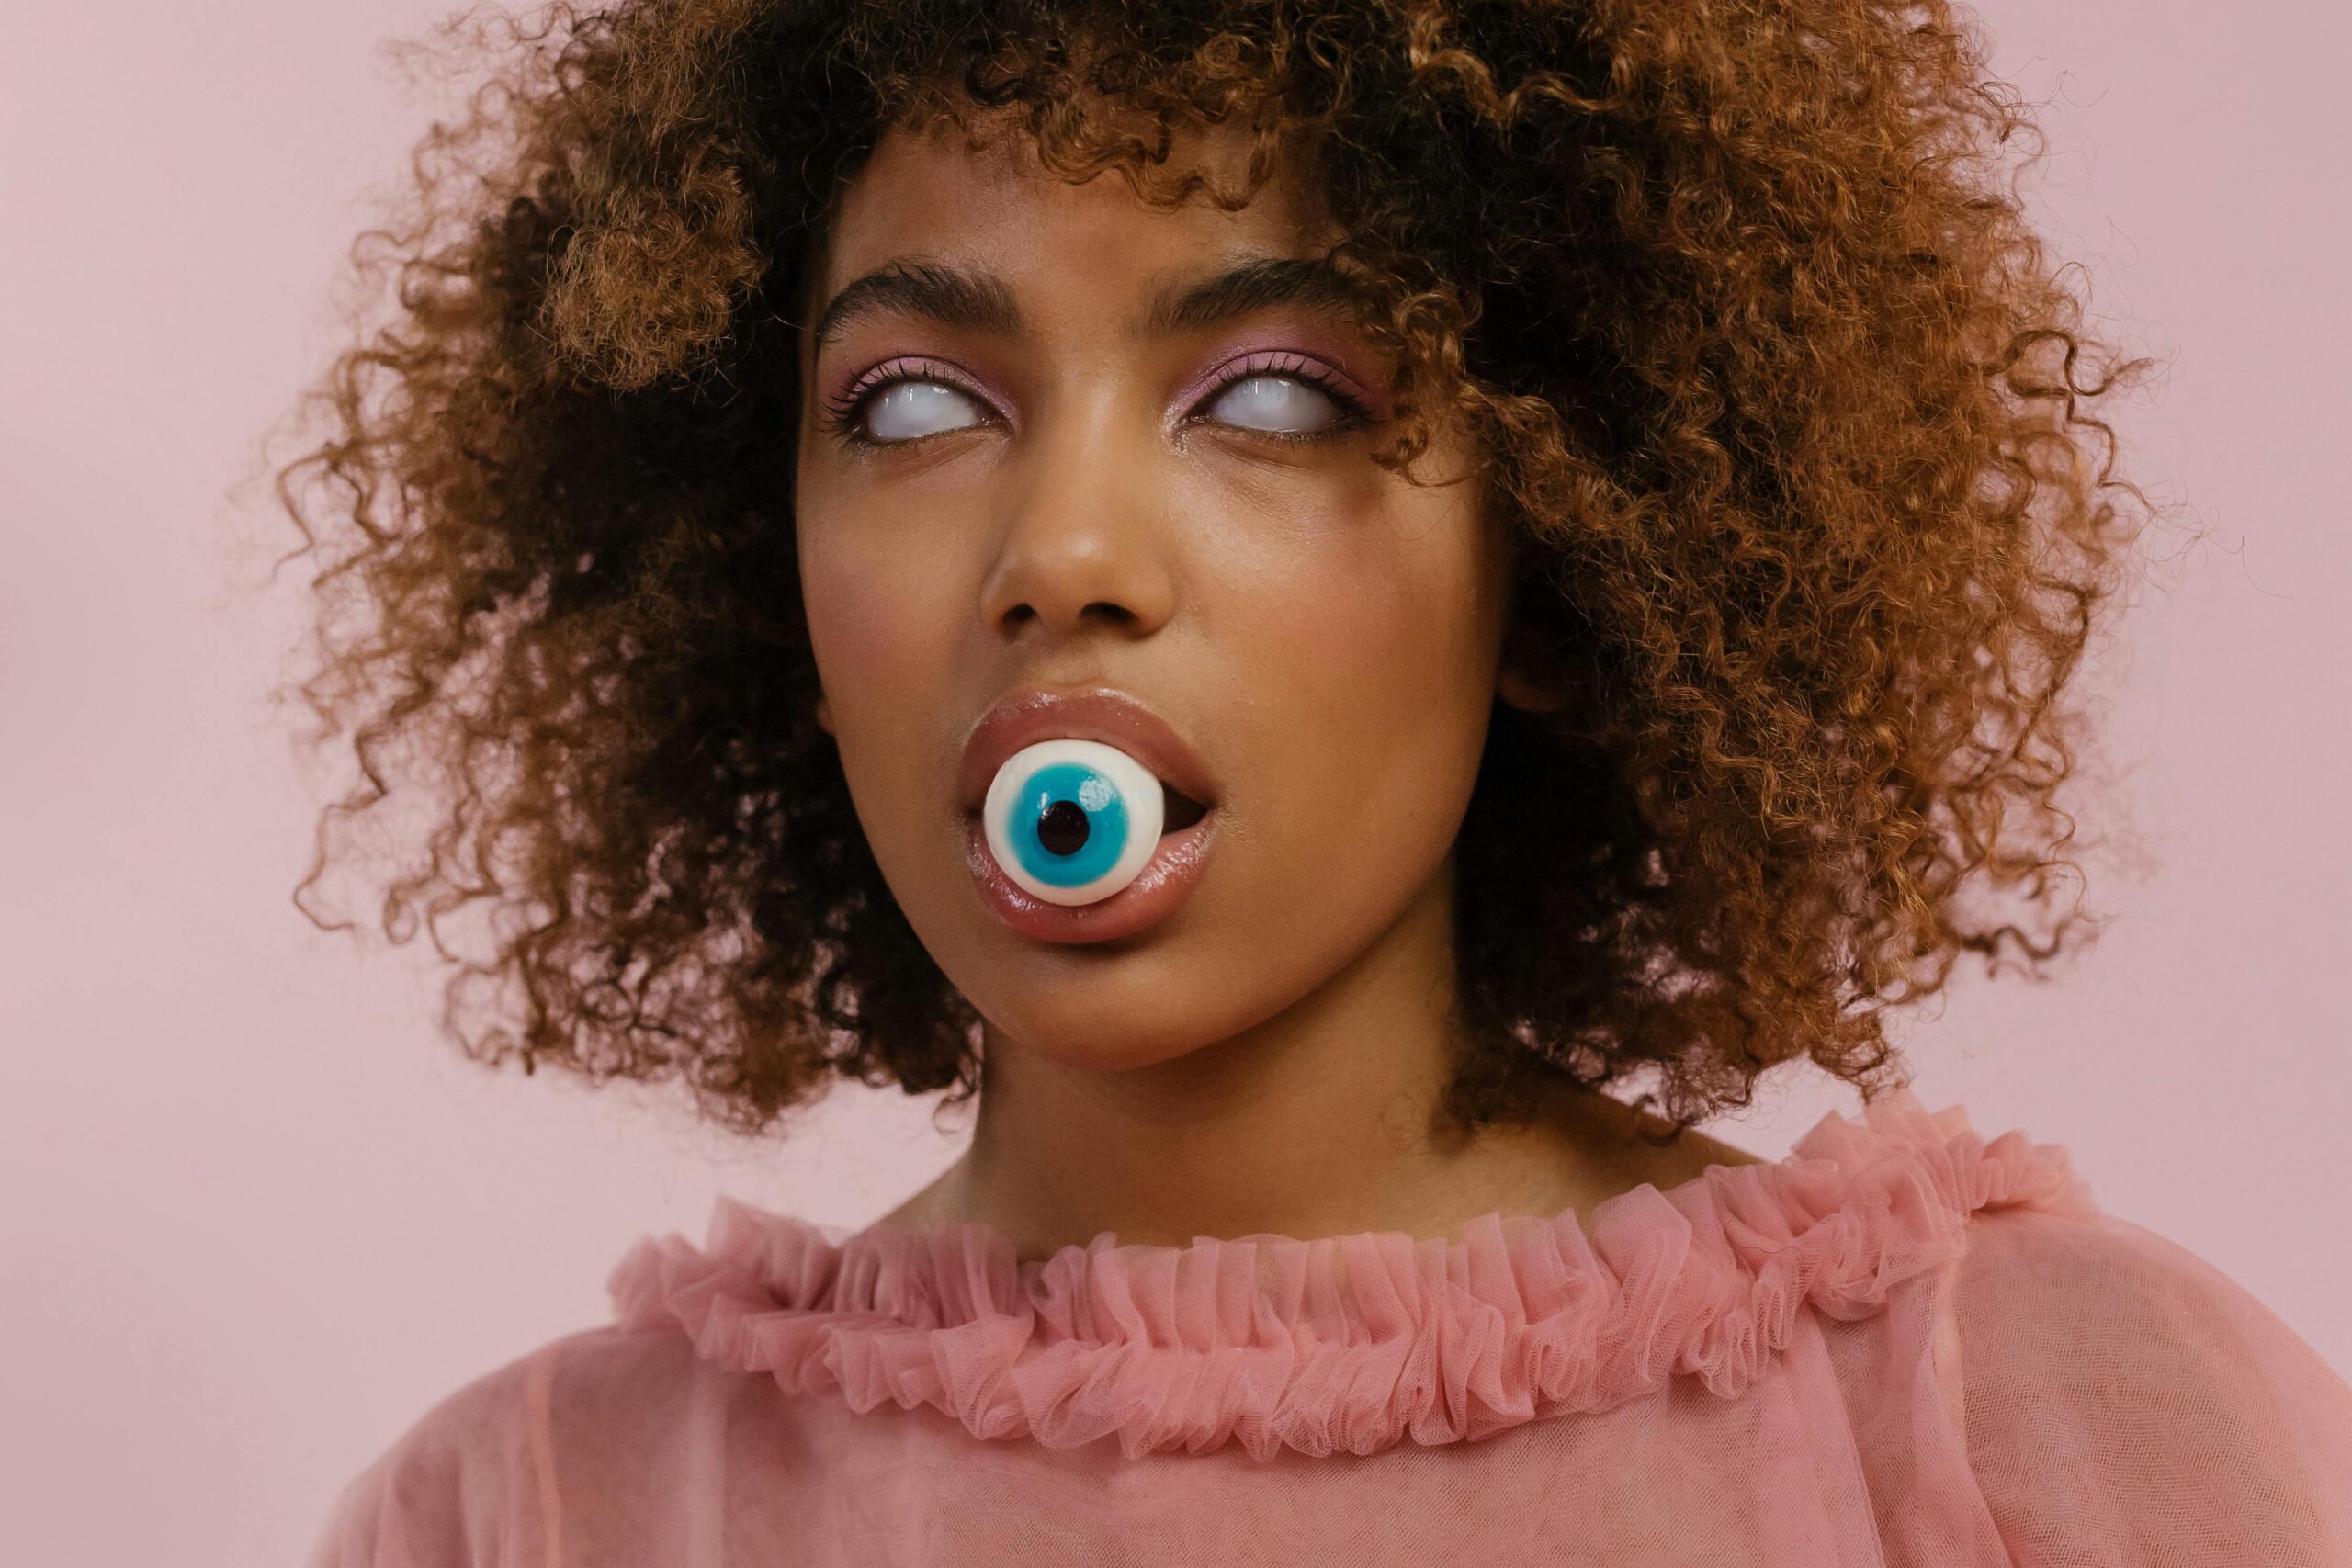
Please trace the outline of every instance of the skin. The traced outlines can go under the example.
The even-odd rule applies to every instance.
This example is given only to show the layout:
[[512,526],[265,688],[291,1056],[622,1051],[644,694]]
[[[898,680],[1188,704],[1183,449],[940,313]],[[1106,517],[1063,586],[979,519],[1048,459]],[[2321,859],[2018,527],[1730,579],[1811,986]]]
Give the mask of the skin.
[[[1557,706],[1510,634],[1510,557],[1451,432],[1415,469],[1422,489],[1372,464],[1378,426],[1293,443],[1265,431],[1325,429],[1340,411],[1306,382],[1216,390],[1226,366],[1268,348],[1320,357],[1378,399],[1386,369],[1342,313],[1291,304],[1165,337],[1128,333],[1153,293],[1254,256],[1305,257],[1332,237],[1301,189],[1284,181],[1237,213],[1194,199],[1174,213],[1151,210],[1115,175],[1073,186],[1045,171],[1019,135],[971,152],[955,131],[892,130],[843,197],[807,299],[810,321],[847,282],[896,259],[998,274],[1025,324],[1006,333],[886,310],[858,316],[820,350],[804,330],[797,481],[799,564],[822,690],[817,718],[835,737],[860,820],[892,891],[927,949],[985,1019],[983,1088],[968,1152],[880,1224],[983,1222],[1007,1234],[1024,1260],[1098,1236],[1158,1245],[1263,1233],[1307,1238],[1379,1229],[1449,1237],[1484,1212],[1549,1214],[1757,1157],[1695,1134],[1661,1151],[1634,1135],[1665,1124],[1606,1095],[1570,1090],[1543,1121],[1450,1136],[1434,1114],[1455,1037],[1452,854],[1495,702]],[[1002,692],[1026,683],[1119,686],[1150,704],[1205,758],[1225,818],[1201,885],[1175,914],[1129,939],[1080,947],[1021,937],[989,914],[967,867],[956,776],[963,734]],[[868,451],[844,446],[821,417],[861,374],[903,355],[922,385],[864,407],[859,427],[905,443]],[[1174,154],[1238,186],[1247,141],[1216,128],[1179,138]]]

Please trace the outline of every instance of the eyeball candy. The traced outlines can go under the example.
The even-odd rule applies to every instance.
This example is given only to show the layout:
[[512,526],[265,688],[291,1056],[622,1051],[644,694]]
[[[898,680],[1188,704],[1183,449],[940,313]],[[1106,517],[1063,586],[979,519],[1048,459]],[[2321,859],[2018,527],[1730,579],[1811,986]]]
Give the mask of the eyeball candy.
[[1031,744],[1006,760],[991,781],[982,810],[982,829],[989,850],[1012,881],[1039,899],[1065,907],[1091,904],[1110,897],[1132,882],[1151,858],[1163,830],[1165,804],[1159,778],[1133,757],[1104,742],[1058,738]]

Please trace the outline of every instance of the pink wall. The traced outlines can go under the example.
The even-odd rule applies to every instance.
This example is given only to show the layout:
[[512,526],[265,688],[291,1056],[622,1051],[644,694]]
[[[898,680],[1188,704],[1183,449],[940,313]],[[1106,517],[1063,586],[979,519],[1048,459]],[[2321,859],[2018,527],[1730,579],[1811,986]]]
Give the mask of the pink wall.
[[[322,302],[366,185],[390,174],[429,113],[375,48],[440,12],[413,0],[187,6],[25,7],[0,51],[0,797],[6,828],[0,942],[13,1002],[1,1022],[0,1559],[39,1564],[294,1562],[340,1484],[439,1394],[554,1335],[600,1320],[605,1269],[643,1231],[700,1231],[715,1190],[845,1224],[878,1215],[953,1156],[917,1104],[847,1093],[790,1149],[731,1148],[666,1102],[480,1073],[437,1043],[433,983],[415,959],[321,936],[288,905],[330,779],[307,776],[262,698],[292,628],[293,592],[245,592],[285,538],[251,485],[254,439],[330,343]],[[2165,1233],[2233,1273],[2340,1368],[2352,1369],[2352,1254],[2340,1203],[2352,1177],[2352,1008],[2343,985],[2352,854],[2336,768],[2352,767],[2352,535],[2344,506],[2348,304],[2343,13],[2305,5],[2253,28],[2221,6],[2171,0],[2001,1],[1999,68],[2052,104],[2045,202],[2114,310],[2175,365],[2163,389],[2126,412],[2143,472],[2212,532],[2165,569],[2101,659],[2112,741],[2152,862],[2095,890],[2121,918],[2102,950],[2050,988],[1969,984],[1906,1038],[1928,1103],[1966,1102],[1979,1127],[2068,1144],[2105,1207]],[[1798,1082],[1717,1135],[1772,1156],[1846,1096]]]

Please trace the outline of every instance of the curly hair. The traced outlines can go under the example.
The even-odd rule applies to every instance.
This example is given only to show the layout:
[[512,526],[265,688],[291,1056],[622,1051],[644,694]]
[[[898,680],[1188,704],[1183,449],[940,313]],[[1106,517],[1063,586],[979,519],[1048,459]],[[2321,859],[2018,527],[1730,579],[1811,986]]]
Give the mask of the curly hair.
[[[315,667],[294,688],[334,735],[349,725],[363,781],[324,810],[297,907],[328,864],[331,827],[385,800],[401,765],[439,783],[423,855],[386,879],[381,923],[396,943],[425,926],[450,964],[443,1026],[478,1061],[553,1062],[594,1080],[685,1078],[708,1114],[753,1134],[841,1078],[978,1096],[978,1016],[925,951],[883,881],[825,731],[796,564],[790,446],[806,266],[843,186],[888,128],[988,112],[1010,118],[1063,178],[1117,169],[1141,200],[1172,205],[1203,186],[1167,169],[1170,126],[1238,122],[1255,139],[1246,200],[1280,159],[1309,171],[1345,237],[1329,254],[1362,288],[1361,331],[1396,364],[1396,469],[1456,410],[1515,542],[1515,611],[1574,694],[1550,714],[1498,707],[1457,848],[1456,931],[1466,1050],[1445,1105],[1464,1124],[1526,1115],[1544,1089],[1654,1073],[1673,1132],[1747,1100],[1763,1069],[1801,1058],[1873,1094],[1898,1064],[1882,1014],[1939,991],[1961,952],[2039,964],[2098,917],[2057,907],[2075,819],[2055,799],[2078,765],[2065,689],[2146,502],[2088,405],[2143,367],[2086,334],[2084,300],[2026,219],[2010,144],[2042,150],[2018,94],[1984,75],[1984,41],[1940,0],[1206,0],[1138,6],[1088,0],[645,0],[458,26],[497,58],[459,117],[424,138],[391,215],[352,247],[356,277],[389,316],[362,320],[300,406],[328,428],[275,478],[318,570]],[[440,922],[486,912],[492,952],[453,953]]]

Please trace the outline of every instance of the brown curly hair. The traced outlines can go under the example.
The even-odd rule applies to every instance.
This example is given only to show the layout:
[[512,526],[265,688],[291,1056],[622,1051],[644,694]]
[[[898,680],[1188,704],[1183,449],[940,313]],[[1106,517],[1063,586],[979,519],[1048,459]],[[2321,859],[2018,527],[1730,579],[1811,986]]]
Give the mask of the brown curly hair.
[[[381,921],[396,943],[424,924],[451,964],[444,1025],[475,1058],[651,1081],[683,1074],[711,1114],[754,1134],[839,1077],[977,1096],[978,1017],[915,938],[863,837],[818,697],[796,563],[790,451],[805,265],[842,188],[888,127],[988,109],[1011,117],[1065,178],[1116,168],[1146,201],[1186,200],[1201,181],[1168,175],[1169,126],[1238,121],[1253,133],[1252,190],[1280,157],[1309,169],[1347,237],[1330,254],[1363,288],[1362,331],[1396,364],[1396,469],[1421,449],[1436,412],[1463,412],[1517,545],[1516,615],[1575,690],[1556,714],[1498,707],[1458,847],[1457,953],[1469,1035],[1446,1107],[1465,1124],[1522,1115],[1545,1088],[1655,1072],[1674,1131],[1747,1100],[1762,1069],[1801,1057],[1873,1093],[1895,1062],[1880,1013],[1939,990],[1961,951],[2042,962],[2093,915],[2052,908],[2075,822],[2053,796],[2078,767],[2065,688],[2147,498],[2113,472],[2113,434],[2086,405],[2143,368],[2086,335],[2083,303],[2027,220],[2009,151],[2040,145],[2018,94],[1984,75],[1983,40],[1939,0],[1198,0],[1138,6],[1088,0],[646,0],[454,28],[497,56],[493,75],[422,143],[393,215],[353,247],[357,277],[390,301],[302,400],[329,427],[276,481],[318,570],[317,667],[295,687],[334,735],[348,722],[364,782],[325,810],[297,906],[327,865],[331,827],[383,801],[401,762],[443,784],[424,857],[389,880]],[[489,956],[453,953],[440,921],[488,910]],[[1962,912],[1978,886],[2020,907]]]

